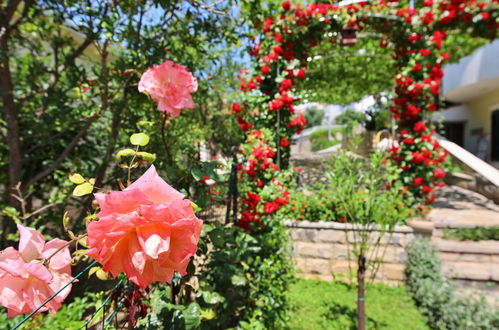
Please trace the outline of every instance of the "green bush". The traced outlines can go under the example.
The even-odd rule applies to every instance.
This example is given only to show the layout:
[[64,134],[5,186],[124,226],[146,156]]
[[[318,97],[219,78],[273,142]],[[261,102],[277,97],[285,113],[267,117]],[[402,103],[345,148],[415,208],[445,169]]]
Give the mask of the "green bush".
[[444,229],[444,238],[463,240],[479,241],[480,240],[499,240],[499,226],[494,226],[490,227],[484,227],[462,228],[453,229],[447,228]]
[[[328,282],[317,280],[310,280],[298,279],[291,287],[289,291],[289,298],[292,312],[289,324],[290,329],[318,330],[323,329],[357,329],[356,310],[355,300],[356,296],[356,287],[340,282]],[[378,284],[368,284],[367,289],[367,294],[370,303],[366,305],[367,311],[367,329],[428,329],[425,318],[417,309],[404,287],[391,287],[380,283]]]
[[436,250],[430,246],[426,239],[415,239],[407,246],[408,256],[408,261],[406,270],[407,284],[408,291],[415,301],[420,310],[428,319],[429,326],[433,329],[495,329],[499,328],[499,316],[490,311],[484,299],[479,300],[471,298],[462,298],[454,296],[454,288],[451,282],[441,274],[441,263]]
[[[287,320],[288,306],[286,293],[294,275],[293,267],[290,255],[289,234],[287,229],[277,217],[264,217],[259,224],[264,228],[256,234],[251,234],[236,226],[230,225],[225,226],[216,224],[205,230],[213,243],[213,249],[209,255],[206,267],[209,271],[202,273],[199,279],[203,299],[200,303],[203,308],[209,309],[213,317],[202,322],[202,328],[211,329],[225,329],[233,327],[241,327],[245,329],[276,329],[284,327]],[[219,296],[214,304],[205,297]]]

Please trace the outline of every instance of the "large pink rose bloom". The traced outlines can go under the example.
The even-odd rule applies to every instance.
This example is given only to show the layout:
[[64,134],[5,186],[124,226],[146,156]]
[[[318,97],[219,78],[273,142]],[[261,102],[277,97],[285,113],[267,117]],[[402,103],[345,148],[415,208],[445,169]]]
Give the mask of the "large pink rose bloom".
[[169,113],[171,117],[175,117],[179,116],[181,109],[186,108],[191,109],[195,107],[191,94],[197,90],[198,84],[196,79],[186,68],[171,61],[167,61],[159,65],[155,65],[147,70],[142,76],[138,86],[139,92],[147,92],[158,105],[158,110]]
[[[71,275],[71,256],[67,246],[51,257],[47,267],[43,265],[43,259],[48,257],[68,242],[57,238],[46,243],[41,233],[34,229],[18,225],[20,233],[19,251],[10,247],[0,252],[0,304],[8,308],[8,317],[13,317],[17,315],[30,313],[45,301],[73,279]],[[53,314],[61,307],[62,303],[71,291],[71,284],[40,309],[37,313],[49,310]]]
[[190,201],[183,199],[183,195],[174,189],[159,177],[154,166],[151,166],[138,180],[122,191],[113,191],[108,194],[96,193],[95,197],[100,206],[101,210],[98,215],[99,220],[89,224],[87,242],[90,249],[87,254],[102,264],[103,270],[111,272],[115,276],[124,272],[131,281],[143,288],[155,281],[171,282],[175,270],[184,275],[191,256],[195,255],[202,226],[202,221],[196,217]]

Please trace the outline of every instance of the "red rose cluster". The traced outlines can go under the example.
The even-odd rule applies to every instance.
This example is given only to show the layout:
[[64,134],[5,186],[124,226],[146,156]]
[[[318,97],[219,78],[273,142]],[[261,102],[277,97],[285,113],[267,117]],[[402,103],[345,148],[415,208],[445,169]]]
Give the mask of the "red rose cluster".
[[[242,198],[243,210],[238,225],[247,230],[252,230],[250,223],[256,222],[258,225],[263,214],[271,214],[277,211],[279,207],[289,202],[289,194],[285,189],[283,185],[275,179],[274,173],[279,170],[278,164],[274,164],[275,150],[263,137],[262,131],[258,130],[254,130],[248,133],[248,139],[246,147],[241,149],[248,161],[244,164],[239,164],[239,179],[246,182],[249,189]],[[264,199],[257,193],[269,184],[273,185],[273,189],[276,193],[271,195],[278,197]],[[284,138],[280,142],[281,145],[288,140]]]

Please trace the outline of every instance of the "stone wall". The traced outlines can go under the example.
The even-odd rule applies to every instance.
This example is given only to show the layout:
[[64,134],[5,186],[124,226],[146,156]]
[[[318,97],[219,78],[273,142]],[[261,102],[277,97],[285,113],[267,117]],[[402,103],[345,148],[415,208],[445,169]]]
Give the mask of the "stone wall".
[[[446,223],[426,221],[414,219],[408,222],[409,226],[397,226],[392,235],[386,234],[381,237],[381,245],[384,255],[379,254],[377,259],[382,261],[375,275],[375,280],[394,285],[401,284],[405,279],[405,264],[407,260],[406,246],[416,235],[423,235],[431,239],[431,244],[439,251],[443,274],[452,279],[463,294],[474,294],[479,293],[485,296],[491,304],[499,306],[499,241],[481,241],[477,242],[443,239],[443,228]],[[358,238],[356,229],[354,225],[331,222],[287,221],[293,241],[293,251],[298,271],[298,276],[306,278],[317,278],[329,281],[338,279],[348,281],[355,278],[356,264],[354,257],[351,252],[351,247]],[[371,239],[376,241],[380,234],[379,228],[375,228],[371,234]]]
[[[307,278],[319,278],[325,280],[341,279],[348,280],[349,276],[355,276],[355,260],[351,250],[352,244],[358,240],[358,233],[354,225],[331,222],[311,222],[307,221],[295,222],[289,221],[288,225],[291,229],[291,233],[293,240],[293,251],[299,271],[298,275]],[[392,235],[388,234],[382,235],[380,239],[381,246],[376,257],[370,250],[370,260],[383,259],[375,275],[375,280],[397,285],[404,280],[405,263],[407,259],[406,246],[416,233],[413,228],[406,226],[398,226]],[[379,229],[375,228],[371,235],[371,239],[377,240],[380,235]],[[372,269],[367,275],[372,276]]]

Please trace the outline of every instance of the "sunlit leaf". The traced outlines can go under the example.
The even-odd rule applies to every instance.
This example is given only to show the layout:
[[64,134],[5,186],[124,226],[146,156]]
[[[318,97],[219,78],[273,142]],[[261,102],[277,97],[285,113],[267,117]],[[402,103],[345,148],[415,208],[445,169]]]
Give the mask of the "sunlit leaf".
[[130,138],[130,141],[132,145],[140,146],[144,146],[148,144],[150,140],[149,136],[143,133],[135,133],[137,134],[133,134]]
[[156,156],[157,155],[146,152],[137,152],[137,156],[146,161],[150,163],[152,163],[156,160]]
[[85,182],[85,180],[80,174],[76,173],[72,174],[69,174],[69,179],[72,183],[77,184],[81,184]]
[[83,196],[92,193],[93,189],[93,185],[87,182],[77,185],[73,191],[73,196]]
[[127,156],[131,156],[135,155],[136,151],[132,149],[128,148],[118,151],[116,156],[118,160],[122,160],[120,159]]

